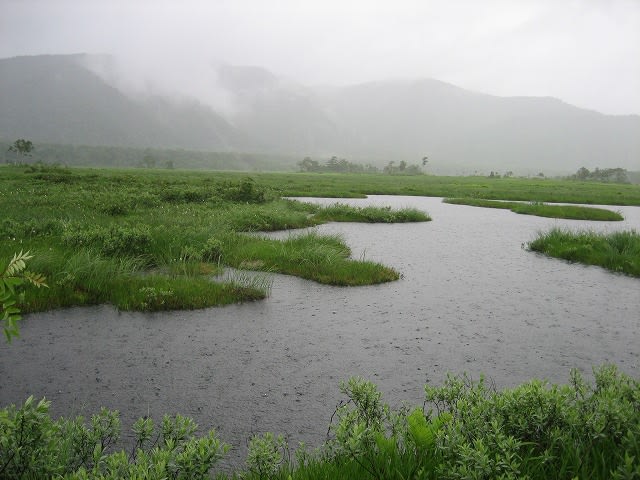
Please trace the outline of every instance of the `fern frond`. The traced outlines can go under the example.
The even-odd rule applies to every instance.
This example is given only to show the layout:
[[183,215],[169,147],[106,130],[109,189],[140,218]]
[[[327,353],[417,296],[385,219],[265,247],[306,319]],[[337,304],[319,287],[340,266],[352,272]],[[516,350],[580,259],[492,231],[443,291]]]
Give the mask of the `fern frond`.
[[49,287],[46,283],[46,277],[42,274],[25,271],[22,275],[24,279],[25,279],[35,286],[39,288],[40,287]]
[[20,251],[20,253],[14,255],[12,259],[9,263],[4,272],[2,276],[14,276],[22,271],[27,267],[25,262],[33,257],[29,251],[24,252]]

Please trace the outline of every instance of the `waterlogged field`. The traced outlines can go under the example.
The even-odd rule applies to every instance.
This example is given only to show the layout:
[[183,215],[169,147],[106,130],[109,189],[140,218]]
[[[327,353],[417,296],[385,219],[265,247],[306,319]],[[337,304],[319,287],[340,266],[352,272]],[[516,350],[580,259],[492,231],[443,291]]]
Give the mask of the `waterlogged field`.
[[[490,198],[529,197],[518,200],[569,202],[575,182],[554,182],[562,200],[544,186],[548,180],[397,178],[290,174],[254,175],[178,172],[0,168],[1,259],[23,249],[35,253],[28,269],[47,274],[50,289],[29,289],[24,307],[47,310],[56,306],[109,302],[123,309],[148,310],[190,308],[262,297],[268,288],[263,277],[236,276],[236,281],[216,284],[209,279],[223,267],[282,272],[314,280],[277,276],[276,293],[264,302],[185,312],[157,313],[116,312],[108,305],[28,316],[21,336],[1,354],[2,402],[19,406],[1,409],[0,478],[67,476],[71,478],[209,478],[210,470],[224,478],[634,478],[640,475],[640,433],[637,334],[637,279],[533,255],[520,245],[556,221],[418,199],[413,209],[381,197],[376,203],[311,205],[279,199],[283,195],[343,188],[348,194],[376,186],[393,194],[408,189],[446,196],[469,196],[479,187]],[[638,187],[590,184],[573,200],[601,205],[618,195],[637,205]],[[364,224],[327,224],[308,234],[274,238],[243,233],[304,227],[337,220]],[[322,439],[331,422],[327,443],[316,451],[265,431]],[[222,469],[229,454],[226,440],[247,455],[232,464],[235,476]],[[568,370],[573,365],[589,375],[586,365],[613,362],[621,366],[597,368],[592,381]],[[391,281],[402,273],[398,282],[348,290],[332,286]],[[597,227],[611,230],[638,217],[632,207],[624,209],[625,221]],[[475,377],[454,376],[435,386],[443,371],[473,371]],[[522,381],[533,376],[566,380],[560,385]],[[86,419],[58,419],[60,413],[83,413]],[[121,411],[123,423],[114,412],[99,411],[100,404]],[[54,402],[23,401],[31,393]],[[368,249],[367,255],[353,254],[347,245]],[[434,223],[414,223],[428,218],[423,211],[434,212]],[[393,405],[383,402],[381,389],[393,396]],[[363,375],[381,386],[355,377],[337,386],[351,375]],[[483,370],[491,376],[486,383],[476,379]],[[200,431],[192,421],[173,412],[196,417]],[[369,223],[407,222],[394,227]],[[410,409],[394,402],[408,398]],[[335,235],[344,226],[347,236]]]
[[373,262],[351,259],[349,247],[337,236],[304,235],[294,240],[281,241],[245,236],[245,232],[278,230],[312,226],[328,221],[411,222],[431,220],[426,213],[410,209],[366,208],[362,209],[339,205],[326,208],[280,198],[278,191],[246,177],[228,178],[214,174],[176,174],[169,172],[75,170],[40,166],[32,167],[5,167],[0,170],[1,193],[0,212],[0,257],[7,259],[19,251],[29,251],[35,256],[28,267],[47,276],[49,288],[36,290],[22,305],[24,311],[36,311],[73,305],[111,303],[124,310],[162,310],[198,308],[264,298],[269,286],[264,277],[241,277],[250,281],[210,281],[225,266],[290,274],[332,285],[366,285],[397,280],[400,272]]

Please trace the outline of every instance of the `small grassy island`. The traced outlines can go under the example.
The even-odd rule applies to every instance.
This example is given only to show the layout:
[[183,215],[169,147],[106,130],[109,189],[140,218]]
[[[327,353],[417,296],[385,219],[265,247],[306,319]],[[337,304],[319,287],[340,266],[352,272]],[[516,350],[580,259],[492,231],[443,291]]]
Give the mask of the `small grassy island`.
[[528,248],[532,251],[543,253],[549,256],[589,265],[600,266],[612,271],[623,273],[640,278],[640,234],[634,230],[609,233],[605,234],[588,231],[573,232],[561,229],[555,228],[546,233],[542,233],[534,240],[528,243]]
[[618,213],[606,209],[573,205],[550,205],[539,202],[532,202],[528,203],[520,202],[491,200],[472,198],[446,198],[442,201],[446,203],[489,208],[506,209],[510,210],[514,213],[552,218],[599,221],[621,221],[625,219]]

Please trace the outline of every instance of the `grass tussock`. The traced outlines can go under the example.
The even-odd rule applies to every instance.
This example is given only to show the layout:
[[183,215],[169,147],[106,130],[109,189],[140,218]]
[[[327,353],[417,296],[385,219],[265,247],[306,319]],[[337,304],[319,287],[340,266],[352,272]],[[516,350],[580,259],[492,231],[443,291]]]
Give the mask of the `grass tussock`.
[[233,267],[274,272],[292,275],[330,285],[347,286],[357,286],[375,284],[396,280],[401,276],[395,270],[377,263],[361,260],[355,260],[348,258],[351,252],[349,248],[339,236],[331,235],[319,235],[313,231],[306,234],[292,236],[284,240],[278,240],[252,236],[238,235],[233,238],[225,261]]
[[490,208],[507,209],[519,214],[532,215],[543,217],[579,220],[606,221],[622,221],[624,219],[620,213],[600,208],[571,205],[548,205],[541,202],[532,202],[528,203],[492,200],[473,198],[446,198],[442,201],[446,203]]
[[538,237],[528,244],[528,248],[532,251],[539,252],[549,256],[583,264],[600,266],[612,271],[624,273],[633,276],[640,277],[640,234],[634,230],[608,233],[597,233],[589,231],[574,232],[557,228],[555,228],[545,233],[540,233]]
[[314,217],[320,221],[379,223],[392,223],[423,222],[432,220],[429,215],[417,209],[411,208],[405,208],[397,210],[393,210],[389,207],[355,207],[339,203],[323,207],[321,207]]

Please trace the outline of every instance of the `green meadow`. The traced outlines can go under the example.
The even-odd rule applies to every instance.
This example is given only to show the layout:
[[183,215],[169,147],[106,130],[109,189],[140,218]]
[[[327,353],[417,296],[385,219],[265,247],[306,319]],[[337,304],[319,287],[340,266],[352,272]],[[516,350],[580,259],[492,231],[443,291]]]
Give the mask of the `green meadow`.
[[8,259],[15,253],[29,250],[34,256],[29,268],[47,276],[49,288],[38,289],[21,304],[23,311],[38,311],[74,305],[110,303],[124,310],[162,310],[199,308],[265,298],[269,286],[264,277],[238,276],[230,281],[211,281],[227,266],[243,269],[285,273],[332,285],[366,285],[397,280],[400,273],[379,263],[350,259],[350,249],[340,237],[309,234],[285,240],[277,240],[251,236],[245,233],[309,227],[330,221],[385,222],[429,221],[427,213],[409,209],[393,211],[388,208],[333,206],[323,207],[281,198],[280,189],[248,177],[227,174],[138,170],[97,170],[31,166],[0,168],[0,219],[0,257]]
[[519,213],[565,218],[600,220],[620,220],[618,212],[579,206],[546,205],[542,202],[626,205],[640,205],[639,185],[516,178],[409,176],[374,174],[258,173],[185,171],[160,169],[95,169],[32,165],[0,167],[0,237],[0,256],[9,259],[15,252],[31,250],[35,255],[30,268],[48,277],[49,289],[39,289],[21,305],[24,311],[38,311],[74,305],[109,303],[126,310],[191,309],[264,298],[268,291],[268,280],[243,275],[231,281],[211,281],[226,267],[290,274],[331,285],[365,285],[397,280],[401,273],[378,263],[351,259],[349,247],[339,238],[312,234],[286,240],[274,240],[245,233],[301,228],[332,221],[388,223],[430,221],[429,214],[412,209],[393,210],[387,207],[352,207],[339,203],[324,207],[287,199],[285,197],[362,197],[369,194],[444,196],[451,202],[495,208],[507,208]]

